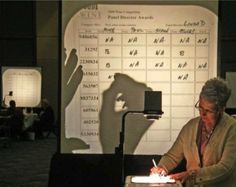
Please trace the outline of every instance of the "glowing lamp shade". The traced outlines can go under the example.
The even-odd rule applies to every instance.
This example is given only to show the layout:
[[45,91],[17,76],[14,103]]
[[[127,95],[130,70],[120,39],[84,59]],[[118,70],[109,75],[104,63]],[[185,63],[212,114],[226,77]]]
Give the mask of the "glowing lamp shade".
[[[42,82],[41,73],[41,69],[39,68],[15,68],[3,67],[2,70],[2,97],[4,101],[7,106],[9,105],[9,100],[14,100],[16,101],[16,105],[20,107],[35,107],[39,105],[41,100],[41,86]],[[13,92],[12,96],[8,96],[10,92]]]

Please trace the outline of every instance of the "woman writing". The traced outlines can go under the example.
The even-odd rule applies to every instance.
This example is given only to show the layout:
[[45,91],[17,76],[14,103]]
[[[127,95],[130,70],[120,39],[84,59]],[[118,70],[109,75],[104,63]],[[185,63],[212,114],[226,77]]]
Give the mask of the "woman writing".
[[199,111],[200,116],[190,120],[181,130],[175,142],[169,151],[165,154],[163,156],[157,166],[151,169],[151,174],[169,174],[184,158],[186,161],[186,171],[170,175],[171,177],[184,183],[186,187],[196,186],[203,187],[224,187],[222,186],[232,187],[236,187],[236,120],[224,112],[226,105],[231,93],[231,91],[222,79],[214,78],[207,81],[200,92],[199,100],[195,106]]

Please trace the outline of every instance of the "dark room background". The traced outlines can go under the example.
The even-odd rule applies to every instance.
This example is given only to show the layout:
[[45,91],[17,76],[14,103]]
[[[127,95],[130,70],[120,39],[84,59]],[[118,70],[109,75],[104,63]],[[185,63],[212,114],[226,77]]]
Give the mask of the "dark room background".
[[[59,29],[59,1],[0,1],[0,66],[37,66],[42,67],[42,98],[47,98],[54,108],[56,115],[58,115],[59,109],[59,80]],[[236,2],[232,1],[221,1],[219,4],[219,23],[218,68],[218,75],[225,78],[225,72],[230,71],[236,71],[236,21],[235,17],[236,13]]]

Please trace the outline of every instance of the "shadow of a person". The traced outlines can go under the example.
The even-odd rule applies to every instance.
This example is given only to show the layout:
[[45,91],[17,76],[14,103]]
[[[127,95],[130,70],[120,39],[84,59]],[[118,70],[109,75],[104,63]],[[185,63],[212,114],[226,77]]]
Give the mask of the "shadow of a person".
[[[65,123],[65,110],[71,101],[75,93],[78,86],[81,82],[83,77],[83,72],[82,67],[81,65],[77,66],[78,60],[78,58],[76,54],[76,49],[72,49],[67,60],[62,69],[62,90],[64,90],[64,93],[62,103],[62,108],[64,112],[62,114],[62,119],[61,123],[62,127],[62,137],[64,141],[61,141],[63,147],[65,152],[72,152],[72,150],[79,149],[88,149],[90,146],[84,142],[84,141],[79,138],[67,138],[65,132],[66,134]],[[65,59],[61,59],[64,61],[66,60],[66,54],[63,55]]]
[[[128,110],[143,111],[144,105],[144,91],[151,91],[151,89],[144,84],[136,81],[130,77],[124,74],[117,73],[114,77],[114,80],[109,88],[103,94],[102,105],[99,116],[100,122],[99,134],[102,147],[104,153],[114,153],[115,149],[119,143],[119,133],[121,129],[121,125],[122,115]],[[129,115],[126,117],[125,134],[125,153],[132,154],[135,150],[143,135],[153,122],[146,119],[141,115]],[[124,106],[123,111],[116,111],[115,106],[118,101],[124,101]]]

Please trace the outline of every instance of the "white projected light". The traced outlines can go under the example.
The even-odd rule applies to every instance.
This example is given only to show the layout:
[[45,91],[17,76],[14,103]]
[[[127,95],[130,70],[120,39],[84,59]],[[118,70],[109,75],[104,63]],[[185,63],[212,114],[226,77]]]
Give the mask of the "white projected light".
[[[15,68],[3,67],[2,70],[2,99],[5,105],[8,106],[9,104],[9,100],[15,100],[18,107],[34,107],[40,104],[41,96],[41,69],[39,68]],[[10,92],[12,92],[12,96],[10,98],[9,95]]]
[[170,178],[170,176],[164,176],[156,174],[148,176],[136,176],[131,178],[131,182],[136,183],[175,183],[175,180]]

